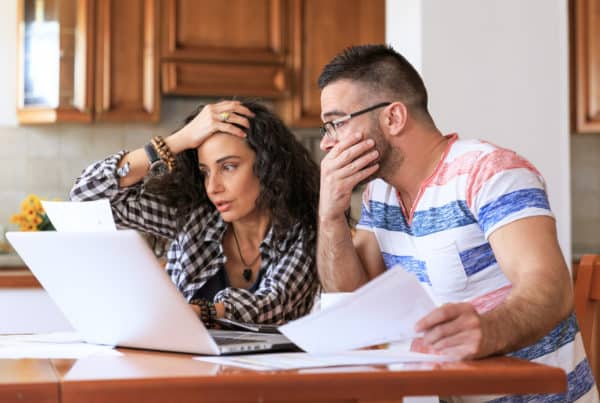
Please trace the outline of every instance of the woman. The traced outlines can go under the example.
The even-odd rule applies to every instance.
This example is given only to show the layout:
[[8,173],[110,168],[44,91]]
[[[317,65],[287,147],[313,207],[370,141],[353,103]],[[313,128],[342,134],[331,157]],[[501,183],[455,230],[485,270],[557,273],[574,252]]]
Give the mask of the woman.
[[[166,266],[169,275],[205,323],[212,327],[216,318],[227,318],[247,322],[280,324],[308,313],[318,288],[314,259],[319,181],[319,170],[305,149],[277,117],[259,103],[225,101],[206,106],[197,114],[188,118],[185,126],[163,140],[157,137],[143,147],[132,152],[122,151],[88,167],[78,179],[70,195],[72,200],[79,201],[109,198],[117,224],[165,238],[170,241]],[[157,167],[167,172],[156,174]]]

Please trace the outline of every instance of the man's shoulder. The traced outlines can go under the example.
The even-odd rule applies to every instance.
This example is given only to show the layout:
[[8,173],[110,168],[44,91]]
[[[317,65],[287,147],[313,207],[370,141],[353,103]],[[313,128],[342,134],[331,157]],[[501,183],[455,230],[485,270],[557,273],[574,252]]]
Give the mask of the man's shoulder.
[[465,172],[468,171],[481,173],[491,170],[495,172],[511,168],[526,168],[537,175],[539,175],[538,170],[525,158],[512,149],[499,146],[489,141],[478,139],[459,139],[454,144],[446,160],[446,164],[461,165],[461,171]]
[[511,150],[504,149],[488,141],[480,139],[467,139],[459,138],[454,142],[450,151],[448,157],[452,159],[462,156],[466,154],[471,154],[476,153],[481,157],[492,152],[500,150],[505,150],[509,151]]

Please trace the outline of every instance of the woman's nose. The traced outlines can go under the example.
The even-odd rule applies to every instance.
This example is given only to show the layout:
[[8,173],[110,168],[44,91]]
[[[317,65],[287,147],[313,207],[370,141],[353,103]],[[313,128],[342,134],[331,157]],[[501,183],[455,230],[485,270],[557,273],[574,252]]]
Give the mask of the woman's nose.
[[216,193],[217,193],[223,190],[223,185],[221,179],[218,175],[211,175],[206,178],[206,182],[205,184],[207,193],[211,194]]

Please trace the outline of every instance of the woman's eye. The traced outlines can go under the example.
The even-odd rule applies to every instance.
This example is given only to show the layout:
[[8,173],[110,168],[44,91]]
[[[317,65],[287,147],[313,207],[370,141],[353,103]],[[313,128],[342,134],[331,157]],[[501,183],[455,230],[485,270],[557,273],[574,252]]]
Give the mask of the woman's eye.
[[236,167],[236,165],[234,164],[224,164],[223,166],[223,170],[226,171],[233,171]]

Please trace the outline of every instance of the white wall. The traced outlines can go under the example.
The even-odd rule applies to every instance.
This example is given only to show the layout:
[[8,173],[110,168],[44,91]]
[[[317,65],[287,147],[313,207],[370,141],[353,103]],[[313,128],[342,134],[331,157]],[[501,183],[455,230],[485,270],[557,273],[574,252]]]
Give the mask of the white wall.
[[[551,206],[557,218],[559,240],[567,262],[571,261],[571,235],[568,68],[568,19],[567,0],[387,0],[387,41],[401,51],[408,51],[408,59],[421,58],[415,65],[420,69],[429,91],[431,112],[439,128],[444,132],[457,132],[464,138],[482,138],[516,151],[534,163],[546,179]],[[420,17],[420,24],[415,25],[414,16]],[[415,43],[420,45],[420,51],[414,51]]]
[[3,60],[0,64],[0,126],[10,125],[12,126],[16,125],[16,96],[17,92],[16,88],[17,66],[16,60],[17,54],[17,2],[16,0],[2,1],[2,13],[0,13],[0,60]]

